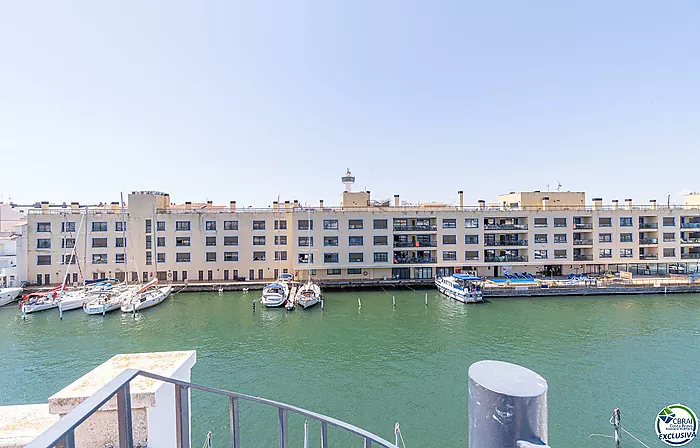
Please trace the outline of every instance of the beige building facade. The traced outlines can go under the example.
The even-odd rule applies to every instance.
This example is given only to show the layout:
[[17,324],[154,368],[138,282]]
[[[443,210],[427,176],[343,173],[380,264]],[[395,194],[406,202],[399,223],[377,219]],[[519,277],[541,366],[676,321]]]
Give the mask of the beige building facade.
[[172,204],[168,194],[157,192],[133,192],[125,203],[85,207],[75,203],[58,207],[45,204],[28,212],[27,262],[29,279],[44,284],[59,284],[68,270],[70,283],[105,277],[144,281],[157,277],[164,281],[198,281],[269,280],[286,271],[303,280],[311,268],[311,276],[322,280],[427,279],[456,272],[470,272],[494,278],[510,272],[552,275],[628,271],[638,276],[698,272],[700,260],[700,194],[688,195],[684,206],[636,205],[630,200],[605,204],[598,197],[587,205],[584,192],[524,192],[501,195],[496,203],[465,207],[461,191],[457,205],[431,204],[406,207],[396,195],[393,202],[372,202],[369,192],[353,192],[348,189],[342,194],[340,206],[303,207],[298,201],[275,202],[268,209],[237,208],[235,201],[223,206],[210,203]]

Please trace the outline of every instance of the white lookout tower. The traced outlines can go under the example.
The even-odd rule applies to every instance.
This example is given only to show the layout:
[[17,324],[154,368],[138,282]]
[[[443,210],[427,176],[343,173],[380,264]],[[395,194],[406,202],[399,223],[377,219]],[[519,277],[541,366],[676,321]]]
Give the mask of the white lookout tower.
[[345,186],[345,191],[347,192],[351,192],[352,190],[352,186],[355,182],[355,178],[352,174],[348,167],[346,174],[341,178],[342,182]]

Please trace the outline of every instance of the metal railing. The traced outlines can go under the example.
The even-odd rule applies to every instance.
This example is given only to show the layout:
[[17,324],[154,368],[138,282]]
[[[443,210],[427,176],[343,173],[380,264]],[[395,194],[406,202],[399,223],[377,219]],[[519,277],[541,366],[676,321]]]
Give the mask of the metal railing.
[[639,257],[639,259],[644,260],[657,260],[658,258],[658,254],[640,254]]
[[573,241],[573,245],[591,245],[593,244],[593,240],[591,239],[574,239]]
[[593,229],[593,224],[587,223],[574,223],[573,226],[573,230],[589,230]]
[[484,246],[526,246],[527,244],[527,240],[513,240],[507,241],[509,240],[501,241],[495,241],[485,240],[484,242]]
[[529,257],[525,256],[503,255],[505,256],[486,256],[485,259],[486,262],[527,262]]
[[681,244],[700,244],[700,238],[684,238],[682,239],[681,240]]
[[658,239],[656,238],[644,238],[639,240],[639,244],[642,245],[653,245],[658,244]]
[[680,227],[683,228],[700,228],[700,222],[688,222],[684,223],[681,223]]
[[484,227],[485,230],[498,230],[507,231],[514,230],[518,231],[521,230],[528,230],[528,224],[485,224]]
[[393,228],[394,231],[428,231],[432,232],[433,231],[437,231],[437,226],[435,225],[394,225]]
[[394,264],[418,264],[433,263],[437,263],[437,258],[416,258],[412,257],[410,258],[395,258],[394,260]]
[[589,255],[581,254],[579,255],[574,255],[574,261],[592,261],[593,259],[593,255]]
[[681,254],[681,259],[700,259],[700,253],[684,253],[686,254]]
[[134,448],[132,421],[130,383],[136,376],[141,376],[175,385],[175,415],[177,448],[190,448],[190,390],[199,390],[229,397],[229,411],[230,437],[233,448],[241,448],[240,435],[239,400],[248,401],[268,405],[278,409],[278,448],[289,448],[289,431],[288,416],[290,412],[303,416],[321,423],[321,448],[328,448],[328,427],[332,426],[356,435],[363,439],[365,448],[371,447],[373,443],[386,448],[399,448],[390,442],[374,434],[355,426],[330,417],[294,406],[271,400],[209,387],[134,369],[126,369],[31,442],[25,448],[48,448],[60,444],[68,448],[75,448],[75,429],[115,395],[117,399],[119,448]]
[[393,243],[393,247],[436,247],[437,245],[437,241],[431,241],[427,242],[421,241],[414,242],[406,241],[408,242],[400,241],[396,241]]
[[658,223],[640,223],[639,226],[640,229],[658,229]]

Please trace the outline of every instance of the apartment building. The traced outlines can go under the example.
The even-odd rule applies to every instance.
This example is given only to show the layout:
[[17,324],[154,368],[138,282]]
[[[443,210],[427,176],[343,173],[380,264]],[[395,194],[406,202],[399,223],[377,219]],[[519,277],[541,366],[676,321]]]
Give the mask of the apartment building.
[[224,206],[208,203],[173,204],[165,192],[133,192],[126,203],[84,207],[76,203],[55,208],[45,204],[28,212],[28,243],[27,254],[29,278],[43,284],[60,283],[67,269],[71,283],[104,276],[143,281],[156,277],[164,281],[222,281],[239,279],[270,280],[287,271],[304,280],[310,271],[318,279],[427,279],[456,272],[472,272],[485,276],[501,276],[509,271],[557,275],[627,271],[639,276],[700,272],[700,194],[687,195],[683,206],[633,205],[630,199],[605,205],[599,197],[587,205],[584,192],[523,192],[500,195],[496,203],[464,206],[462,191],[456,205],[430,203],[416,206],[401,205],[398,194],[392,203],[371,201],[370,192],[354,192],[347,187],[338,206],[303,207],[298,201],[275,202],[268,209],[237,208],[235,200]]

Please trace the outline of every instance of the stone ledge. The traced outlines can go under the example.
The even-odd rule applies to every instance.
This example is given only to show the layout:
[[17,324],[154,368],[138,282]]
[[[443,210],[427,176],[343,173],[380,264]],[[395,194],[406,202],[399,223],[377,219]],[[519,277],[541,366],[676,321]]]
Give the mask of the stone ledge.
[[31,404],[28,405],[0,406],[0,447],[5,448],[20,448],[25,446],[59,420],[59,416],[50,414],[48,404]]

